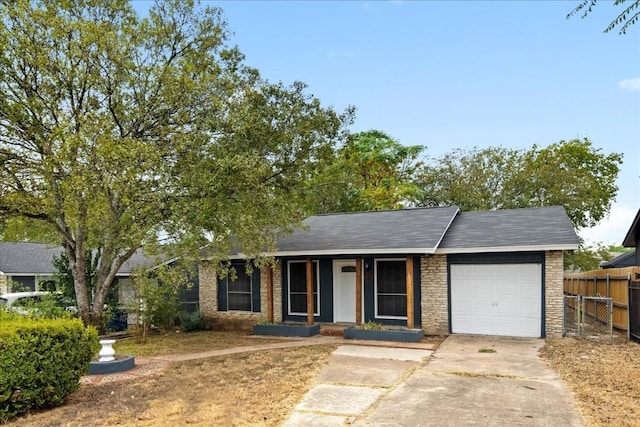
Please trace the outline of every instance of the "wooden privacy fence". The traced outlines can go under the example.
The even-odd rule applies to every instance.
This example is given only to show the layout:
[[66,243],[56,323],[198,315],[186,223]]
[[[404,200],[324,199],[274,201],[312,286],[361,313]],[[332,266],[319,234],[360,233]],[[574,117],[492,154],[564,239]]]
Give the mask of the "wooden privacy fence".
[[613,325],[616,329],[628,331],[629,327],[628,323],[629,317],[629,299],[628,292],[631,281],[640,281],[640,267],[628,267],[622,268],[595,270],[586,272],[569,274],[564,274],[564,291],[565,295],[576,295],[591,297],[601,297],[612,298],[613,302]]

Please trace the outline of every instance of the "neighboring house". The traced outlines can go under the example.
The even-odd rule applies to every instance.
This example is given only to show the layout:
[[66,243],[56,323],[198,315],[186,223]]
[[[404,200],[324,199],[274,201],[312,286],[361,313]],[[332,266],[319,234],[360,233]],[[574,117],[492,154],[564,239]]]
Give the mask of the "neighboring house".
[[608,261],[601,263],[601,269],[621,268],[630,267],[640,265],[636,259],[636,251],[631,251],[629,252],[625,252],[618,255],[612,259]]
[[16,289],[10,289],[10,282],[17,284],[20,290],[40,291],[42,283],[53,278],[55,273],[55,269],[52,264],[53,258],[59,256],[63,250],[61,247],[41,243],[19,242],[0,242],[0,293],[6,293]]
[[[563,207],[552,207],[472,212],[460,212],[457,206],[312,216],[303,222],[304,227],[278,241],[274,267],[254,271],[249,277],[244,268],[245,258],[241,253],[229,257],[237,272],[237,279],[219,278],[212,261],[202,261],[199,269],[201,314],[219,321],[255,321],[267,319],[277,322],[306,321],[312,309],[314,322],[331,323],[357,323],[373,321],[385,324],[423,328],[429,334],[458,333],[534,337],[557,336],[562,334],[563,312],[563,250],[577,250],[579,240]],[[308,306],[307,285],[312,288],[313,298]]]
[[[28,289],[34,291],[41,290],[43,282],[53,279],[56,272],[52,262],[54,257],[60,256],[63,252],[63,247],[48,244],[25,242],[0,242],[0,294],[12,291],[9,285],[13,282],[17,283],[22,290]],[[133,256],[124,263],[118,272],[114,285],[118,285],[118,299],[122,305],[132,300],[133,290],[130,277],[135,269],[143,265],[148,265],[154,261],[144,255],[141,250],[137,250]],[[196,276],[192,281],[192,287],[184,293],[183,304],[187,310],[191,311],[197,309],[198,303],[198,280]]]
[[640,209],[639,209],[622,243],[622,247],[634,248],[634,251],[624,253],[609,261],[600,266],[605,269],[612,268],[620,268],[636,266],[640,266]]

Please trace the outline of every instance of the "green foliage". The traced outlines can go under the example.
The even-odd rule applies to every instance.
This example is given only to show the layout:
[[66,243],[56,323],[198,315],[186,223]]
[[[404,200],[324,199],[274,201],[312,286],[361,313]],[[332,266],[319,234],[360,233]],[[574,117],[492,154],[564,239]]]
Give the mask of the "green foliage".
[[133,291],[132,301],[128,302],[125,307],[130,316],[136,321],[136,333],[139,341],[144,341],[149,329],[153,326],[168,330],[174,327],[182,309],[181,298],[185,289],[189,288],[189,268],[178,263],[172,265],[164,265],[148,270],[139,272],[132,277]]
[[[603,32],[607,33],[618,27],[620,28],[619,34],[626,34],[627,30],[640,19],[640,0],[633,0],[627,3],[627,0],[615,0],[612,6],[622,6],[623,10],[619,14],[607,27]],[[596,5],[598,0],[582,0],[567,16],[568,19],[577,14],[581,14],[581,18],[584,18],[591,13],[593,9]]]
[[199,311],[189,312],[184,311],[179,314],[181,330],[184,332],[202,331],[207,329],[206,324]]
[[17,301],[27,301],[19,305],[20,309],[26,312],[27,315],[35,319],[44,318],[48,319],[65,318],[70,318],[74,317],[72,313],[66,309],[66,300],[62,294],[56,293],[49,293],[41,296],[39,301],[26,299]]
[[[29,1],[0,2],[0,207],[0,225],[16,220],[42,223],[44,229],[55,229],[65,250],[72,274],[79,315],[85,323],[102,324],[104,301],[120,267],[141,247],[158,247],[157,236],[166,236],[174,255],[196,254],[212,235],[211,254],[222,257],[234,244],[250,255],[274,244],[276,233],[285,232],[304,217],[298,194],[312,174],[316,160],[326,157],[344,137],[344,126],[351,121],[352,110],[339,115],[305,92],[304,84],[271,84],[261,79],[257,71],[244,66],[242,53],[226,44],[229,31],[219,8],[197,6],[194,1],[159,0],[140,18],[127,0]],[[87,251],[101,250],[94,289],[87,274]]]
[[372,321],[368,321],[361,325],[362,330],[382,330],[384,327],[384,325],[378,322]]
[[34,410],[60,405],[67,396],[78,388],[80,377],[86,373],[90,361],[99,349],[97,331],[92,328],[85,328],[79,319],[34,319],[0,312],[0,421]]
[[17,218],[7,218],[3,221],[0,217],[0,241],[22,241],[59,244],[60,238],[54,227],[44,222],[27,218]]
[[310,182],[307,194],[311,197],[309,213],[321,213],[396,209],[406,207],[421,194],[413,176],[422,163],[418,160],[424,146],[404,146],[385,133],[376,129],[351,135],[345,145],[336,152],[329,162],[320,165]]
[[576,272],[598,270],[602,262],[608,261],[614,258],[616,253],[623,252],[632,251],[632,248],[624,248],[620,246],[612,245],[607,246],[601,243],[589,248],[582,243],[581,244],[577,251],[569,252],[565,252],[564,257],[564,267],[565,271],[569,271]]
[[419,204],[423,206],[458,205],[463,211],[517,208],[560,205],[564,206],[575,227],[580,228],[593,226],[607,215],[618,189],[615,183],[622,161],[622,154],[615,153],[605,154],[587,139],[562,141],[543,148],[534,145],[530,150],[518,150],[495,147],[465,151],[455,150],[430,163],[420,171],[418,184],[424,192]]

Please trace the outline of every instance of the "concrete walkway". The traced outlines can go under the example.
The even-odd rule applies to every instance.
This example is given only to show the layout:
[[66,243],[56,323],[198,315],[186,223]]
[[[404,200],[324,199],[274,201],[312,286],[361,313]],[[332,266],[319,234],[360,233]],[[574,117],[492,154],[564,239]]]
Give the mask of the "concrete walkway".
[[340,426],[351,423],[394,387],[400,383],[432,354],[430,350],[410,348],[398,348],[351,345],[342,345],[332,353],[328,362],[319,374],[316,386],[307,393],[286,422],[284,426]]

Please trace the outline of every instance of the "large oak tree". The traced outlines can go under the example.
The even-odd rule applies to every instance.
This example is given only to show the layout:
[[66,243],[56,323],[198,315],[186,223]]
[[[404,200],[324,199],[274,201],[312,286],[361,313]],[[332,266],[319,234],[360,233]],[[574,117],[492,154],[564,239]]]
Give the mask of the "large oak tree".
[[[25,221],[43,223],[55,230],[69,259],[80,316],[87,323],[100,324],[105,296],[122,264],[139,248],[157,243],[159,236],[179,247],[195,248],[210,240],[213,253],[223,253],[234,243],[249,253],[257,252],[304,215],[290,193],[310,175],[308,169],[343,137],[343,125],[350,120],[350,111],[341,116],[304,93],[304,85],[271,84],[260,79],[258,72],[245,66],[239,50],[228,46],[228,30],[219,8],[202,8],[187,0],[157,1],[142,19],[126,0],[76,0],[17,0],[0,3],[0,216],[0,222]],[[86,252],[98,249],[101,254],[93,296],[88,291],[86,276]]]

